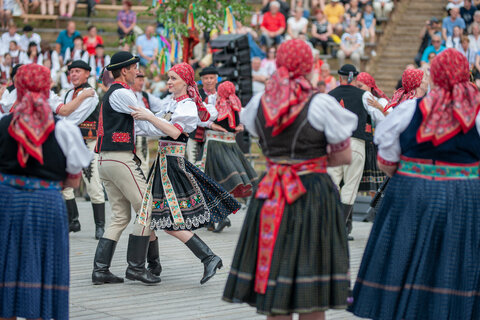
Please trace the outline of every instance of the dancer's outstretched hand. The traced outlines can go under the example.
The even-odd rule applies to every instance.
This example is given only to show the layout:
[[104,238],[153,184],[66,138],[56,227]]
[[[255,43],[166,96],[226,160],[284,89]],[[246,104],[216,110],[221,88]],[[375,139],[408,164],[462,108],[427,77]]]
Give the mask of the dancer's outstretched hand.
[[133,110],[131,114],[132,117],[136,120],[148,120],[152,118],[150,117],[154,117],[154,114],[146,108],[131,106],[128,107]]

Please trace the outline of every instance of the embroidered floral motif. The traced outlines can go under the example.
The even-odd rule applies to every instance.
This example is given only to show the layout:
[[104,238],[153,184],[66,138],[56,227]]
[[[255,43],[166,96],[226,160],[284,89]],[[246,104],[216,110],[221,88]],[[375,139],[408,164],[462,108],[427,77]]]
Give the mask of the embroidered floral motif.
[[332,153],[338,152],[342,151],[346,149],[350,146],[350,138],[347,138],[347,139],[336,144],[330,144],[330,146],[329,146]]
[[210,130],[206,130],[206,140],[204,144],[202,158],[200,162],[196,165],[203,171],[205,171],[205,167],[207,155],[208,145],[209,141],[218,141],[228,143],[236,143],[235,137],[235,133],[226,132],[222,132]]
[[[183,209],[191,208],[202,201],[201,197],[199,195],[195,195],[191,197],[190,198],[181,200],[179,203],[180,208]],[[152,208],[161,210],[165,208],[169,208],[168,201],[165,199],[161,201],[153,201],[152,204]]]
[[[414,161],[417,159],[406,158],[402,158],[399,164],[397,174],[433,180],[442,180],[465,179],[477,179],[480,177],[479,172],[479,163],[461,164],[453,164],[441,162],[424,163],[424,161]],[[422,158],[417,160],[423,160]]]
[[18,176],[14,175],[0,174],[0,184],[4,184],[19,188],[30,189],[40,189],[61,190],[61,183],[57,181],[52,181],[46,180],[30,177]]
[[130,143],[131,141],[131,134],[126,132],[114,132],[112,135],[112,141],[118,143]]

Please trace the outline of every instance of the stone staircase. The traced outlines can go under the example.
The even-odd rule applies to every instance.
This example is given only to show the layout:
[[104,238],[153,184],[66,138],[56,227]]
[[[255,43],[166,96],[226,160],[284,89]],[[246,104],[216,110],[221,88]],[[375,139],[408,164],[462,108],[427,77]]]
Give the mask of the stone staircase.
[[446,0],[403,0],[398,2],[390,21],[385,28],[384,35],[381,39],[377,47],[377,56],[368,63],[367,69],[375,78],[378,86],[390,97],[392,96],[396,85],[402,74],[407,64],[414,63],[414,59],[420,45],[419,34],[427,19],[428,21],[433,15],[439,19],[446,15],[444,8]]

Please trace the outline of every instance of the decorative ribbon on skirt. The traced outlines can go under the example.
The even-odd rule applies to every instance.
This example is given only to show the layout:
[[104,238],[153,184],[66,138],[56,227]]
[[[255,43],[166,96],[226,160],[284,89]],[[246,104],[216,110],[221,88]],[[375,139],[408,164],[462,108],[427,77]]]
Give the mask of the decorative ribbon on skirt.
[[281,222],[286,202],[291,205],[304,194],[307,192],[300,179],[299,174],[316,173],[326,173],[327,163],[327,157],[326,156],[297,163],[280,163],[267,159],[267,173],[260,183],[256,195],[256,199],[266,199],[260,213],[260,230],[255,281],[255,292],[265,294],[271,265],[271,261],[277,236],[279,227]]

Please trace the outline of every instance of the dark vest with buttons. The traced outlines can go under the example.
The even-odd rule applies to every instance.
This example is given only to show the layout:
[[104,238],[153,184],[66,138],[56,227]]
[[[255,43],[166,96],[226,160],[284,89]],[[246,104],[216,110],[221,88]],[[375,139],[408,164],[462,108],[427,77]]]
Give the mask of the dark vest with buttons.
[[[91,140],[96,139],[97,133],[97,128],[99,116],[100,108],[100,103],[92,113],[88,116],[86,120],[79,125],[84,140]],[[67,102],[67,98],[69,93],[76,89],[71,89],[66,93],[64,100],[64,104],[68,103]],[[86,83],[78,87],[85,88],[92,88],[88,83]],[[68,102],[72,101],[74,99],[71,99]],[[73,94],[72,97],[73,98]]]
[[365,91],[356,87],[349,85],[342,85],[327,93],[334,97],[343,107],[352,112],[356,114],[358,118],[358,122],[357,129],[353,132],[352,137],[366,141],[372,141],[372,130],[371,121],[369,116],[363,104],[362,98]]
[[[0,172],[6,174],[33,177],[54,181],[61,181],[65,180],[67,176],[66,167],[66,158],[55,137],[55,130],[50,133],[47,139],[42,145],[43,161],[43,165],[37,160],[30,155],[25,168],[21,167],[17,159],[18,145],[17,141],[8,133],[8,129],[14,114],[10,114],[0,119],[0,152],[2,156],[0,158]],[[59,119],[55,118],[55,124]]]
[[262,150],[266,157],[271,158],[286,158],[298,160],[305,160],[317,158],[326,155],[327,142],[324,133],[313,128],[310,124],[307,118],[309,106],[313,95],[292,124],[286,128],[276,136],[272,136],[273,127],[266,127],[266,123],[261,102],[257,112],[256,127],[259,136],[259,140]]
[[103,98],[100,113],[97,134],[97,144],[94,152],[109,151],[135,151],[134,130],[134,119],[130,114],[122,113],[115,111],[111,106],[109,99],[112,93],[117,90],[125,87],[120,83],[113,83]]

